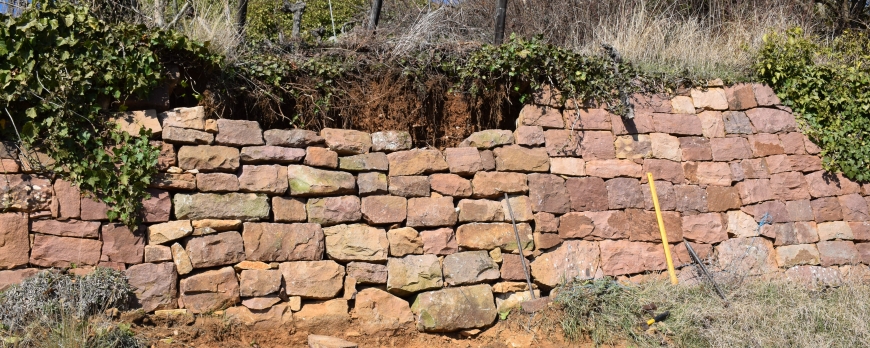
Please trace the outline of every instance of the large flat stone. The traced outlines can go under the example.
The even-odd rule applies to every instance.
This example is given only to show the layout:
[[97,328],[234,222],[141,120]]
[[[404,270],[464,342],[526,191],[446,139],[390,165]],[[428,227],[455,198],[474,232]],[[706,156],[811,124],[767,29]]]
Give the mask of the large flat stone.
[[282,195],[288,190],[288,183],[287,168],[279,165],[246,165],[242,167],[242,172],[239,178],[239,192],[261,193],[275,195]]
[[470,251],[460,252],[448,255],[444,258],[443,265],[444,280],[448,286],[453,286],[480,283],[499,279],[500,275],[499,267],[484,249],[479,251]]
[[388,274],[387,285],[387,291],[400,296],[404,296],[422,291],[441,288],[443,286],[442,271],[438,256],[428,254],[426,255],[410,255],[400,258],[390,258],[387,263]]
[[100,260],[107,262],[116,262],[128,264],[138,264],[143,262],[145,249],[145,237],[141,228],[132,232],[126,225],[118,223],[110,223],[102,226],[101,236],[103,242],[101,256]]
[[364,132],[353,130],[341,129],[323,128],[320,133],[327,145],[331,150],[335,151],[341,155],[352,155],[364,153],[368,153],[371,149],[372,145],[372,139],[370,134]]
[[0,269],[8,269],[15,268],[26,265],[29,261],[30,243],[28,226],[29,222],[28,215],[24,213],[2,213],[0,216]]
[[190,276],[180,281],[180,293],[179,302],[183,304],[186,309],[195,314],[206,313],[230,307],[240,301],[239,285],[235,272],[232,267],[226,267],[216,270],[208,271]]
[[408,209],[407,226],[412,227],[429,227],[452,226],[456,223],[458,215],[453,204],[453,199],[450,197],[442,197],[440,198],[412,198],[408,200]]
[[285,262],[278,265],[285,280],[285,291],[288,296],[300,296],[307,299],[328,299],[336,297],[343,288],[343,282],[345,274],[345,267],[333,261],[329,260],[323,261],[305,261]]
[[288,171],[290,194],[294,196],[318,196],[327,195],[350,194],[355,193],[356,184],[353,175],[349,173],[317,169],[305,166],[297,165],[289,165]]
[[245,223],[243,237],[246,259],[267,262],[302,261],[317,261],[322,259],[325,248],[323,232],[319,224],[307,223],[289,224],[267,223]]
[[182,146],[178,152],[178,163],[181,168],[187,170],[191,170],[195,169],[201,172],[209,172],[213,171],[226,172],[232,172],[239,168],[240,162],[240,153],[238,149],[225,146],[204,146]]
[[129,267],[125,272],[128,281],[133,291],[135,305],[139,306],[146,312],[151,312],[155,310],[164,310],[177,308],[177,275],[175,265],[169,261],[162,263],[145,263]]
[[440,151],[432,149],[415,149],[411,150],[390,153],[387,157],[389,161],[389,176],[400,176],[429,174],[439,172],[446,172],[449,168],[448,164],[443,155]]
[[48,235],[35,235],[33,245],[30,257],[31,264],[43,267],[68,267],[74,264],[78,266],[94,266],[98,264],[100,257],[102,246],[102,242],[97,240],[52,236]]
[[417,327],[419,331],[432,332],[448,332],[466,329],[482,328],[491,324],[495,321],[497,316],[492,289],[488,284],[452,288],[424,293],[417,296],[411,308],[413,312],[417,314]]
[[599,266],[599,249],[598,242],[594,242],[578,240],[569,240],[564,242],[552,251],[546,252],[537,257],[531,264],[533,280],[537,283],[549,287],[554,287],[559,284],[564,280],[569,281],[575,279],[592,279]]
[[342,223],[355,222],[361,219],[360,199],[356,196],[340,196],[336,197],[313,198],[309,199],[306,205],[306,209],[308,217],[308,222],[320,224],[324,226],[334,225]]
[[[462,225],[456,230],[456,240],[461,247],[473,250],[490,250],[497,248],[510,252],[518,250],[516,239],[514,234],[513,225],[509,223],[471,223]],[[528,223],[518,223],[517,227],[519,231],[521,243],[523,244],[523,250],[534,250],[532,229]]]
[[266,220],[270,214],[268,196],[250,193],[228,193],[226,194],[175,194],[173,202],[176,219],[224,219],[250,221]]
[[327,254],[331,259],[344,262],[349,261],[385,261],[388,257],[389,243],[385,230],[362,224],[353,224],[351,225],[340,225],[324,228],[323,232],[325,236]]
[[409,328],[414,320],[414,316],[407,301],[404,300],[377,288],[367,288],[359,292],[356,296],[353,314],[353,318],[357,320],[363,333],[370,334],[375,334],[379,332],[393,332],[404,329]]
[[232,231],[192,238],[187,242],[186,249],[192,264],[194,268],[206,268],[234,264],[240,262],[245,259],[245,255],[242,236],[238,232]]

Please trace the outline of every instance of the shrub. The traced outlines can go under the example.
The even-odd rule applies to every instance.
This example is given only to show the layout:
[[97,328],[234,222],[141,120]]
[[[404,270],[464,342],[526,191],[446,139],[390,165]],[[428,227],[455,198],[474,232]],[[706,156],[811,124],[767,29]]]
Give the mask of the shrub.
[[832,171],[842,171],[845,176],[853,180],[870,181],[870,88],[870,37],[864,32],[848,32],[828,42],[821,42],[806,34],[799,28],[793,28],[784,35],[772,33],[766,37],[755,67],[759,78],[773,87],[785,104],[794,110],[804,131],[821,149],[825,169]]

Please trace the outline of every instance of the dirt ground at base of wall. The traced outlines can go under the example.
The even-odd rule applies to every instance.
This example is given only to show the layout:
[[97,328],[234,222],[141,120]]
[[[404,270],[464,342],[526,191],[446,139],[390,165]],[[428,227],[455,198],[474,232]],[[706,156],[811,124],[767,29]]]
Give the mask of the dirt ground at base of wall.
[[296,330],[289,328],[266,330],[256,330],[229,323],[217,316],[201,316],[188,325],[178,324],[166,326],[139,325],[132,327],[136,335],[148,347],[160,348],[169,347],[308,347],[307,339],[309,334],[333,336],[355,343],[360,347],[398,347],[419,348],[466,347],[470,348],[485,347],[499,348],[506,347],[593,347],[592,342],[573,342],[566,339],[561,330],[559,319],[561,313],[557,310],[552,309],[533,314],[514,314],[507,319],[485,329],[471,337],[465,337],[460,333],[424,333],[412,330],[365,335],[356,330],[353,323],[343,327],[318,328],[310,331]]

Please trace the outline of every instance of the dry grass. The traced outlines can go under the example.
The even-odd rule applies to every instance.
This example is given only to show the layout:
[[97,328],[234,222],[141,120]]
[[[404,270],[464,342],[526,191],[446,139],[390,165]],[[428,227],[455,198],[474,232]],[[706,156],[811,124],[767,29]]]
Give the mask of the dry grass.
[[[566,311],[562,322],[565,332],[580,337],[587,336],[599,344],[614,344],[622,342],[632,342],[638,346],[651,347],[664,345],[682,347],[850,347],[870,345],[870,302],[866,298],[870,285],[864,279],[850,278],[837,288],[812,287],[784,280],[751,279],[728,291],[729,306],[725,306],[710,288],[702,284],[673,286],[666,280],[657,280],[637,285],[605,284],[603,280],[592,283],[575,283],[559,294],[558,301],[565,305]],[[642,305],[657,304],[656,314],[670,310],[670,318],[654,325],[655,332],[643,332],[639,324],[652,317],[642,311]],[[605,287],[608,291],[593,291]]]

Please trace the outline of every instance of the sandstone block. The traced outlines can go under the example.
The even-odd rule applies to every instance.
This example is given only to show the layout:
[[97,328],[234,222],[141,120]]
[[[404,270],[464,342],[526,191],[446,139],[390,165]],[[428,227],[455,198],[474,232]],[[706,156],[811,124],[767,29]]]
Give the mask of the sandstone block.
[[205,268],[233,264],[244,260],[245,256],[242,236],[237,232],[225,232],[214,234],[190,239],[187,243],[186,249],[194,268]]
[[772,133],[793,132],[797,130],[797,126],[794,115],[789,112],[773,108],[754,108],[745,111],[746,115],[751,121],[754,128],[761,133]]
[[247,260],[253,260],[269,262],[300,261],[316,261],[322,259],[325,247],[324,242],[324,234],[319,224],[309,223],[286,224],[268,223],[245,223],[243,234],[244,248]]
[[347,276],[356,279],[359,284],[386,284],[388,275],[388,273],[386,265],[361,262],[351,262],[346,265],[347,272]]
[[415,149],[411,150],[394,152],[387,155],[389,162],[389,176],[396,176],[413,175],[428,174],[438,172],[448,171],[449,167],[447,162],[440,151],[433,149]]
[[[660,209],[664,211],[672,210],[676,210],[677,200],[674,189],[674,185],[671,182],[656,180],[654,182],[659,201]],[[654,206],[650,188],[648,182],[640,186],[643,191],[644,208],[647,210],[654,210]]]
[[404,300],[377,288],[368,288],[361,291],[357,294],[354,308],[353,317],[360,323],[360,327],[363,332],[367,334],[374,334],[380,332],[393,332],[407,328],[414,322],[414,316],[407,301]]
[[672,112],[676,113],[687,114],[695,114],[695,109],[694,104],[692,98],[688,96],[676,96],[671,99]]
[[408,227],[394,229],[387,231],[387,238],[389,242],[389,250],[390,256],[397,257],[413,254],[423,254],[424,243],[419,233],[415,229]]
[[242,173],[239,177],[239,190],[243,192],[260,193],[279,195],[284,194],[288,188],[288,184],[287,167],[276,165],[262,165],[258,166],[252,165],[246,165],[242,167]]
[[8,175],[0,174],[0,192],[3,192],[4,210],[9,211],[36,212],[34,211],[48,210],[52,201],[53,191],[50,180],[39,176],[27,174],[10,174]]
[[722,162],[699,162],[696,173],[698,183],[702,185],[727,186],[731,186],[732,179],[729,164]]
[[682,135],[703,135],[702,126],[699,117],[693,114],[675,114],[653,113],[652,116],[653,126],[656,132],[669,134]]
[[818,249],[821,266],[826,267],[837,265],[847,265],[859,263],[860,259],[856,248],[852,241],[820,241],[815,245]]
[[298,165],[289,165],[288,171],[290,194],[294,196],[312,196],[329,195],[348,194],[355,193],[355,180],[352,174],[344,172],[331,171],[319,169]]
[[649,135],[643,134],[635,134],[633,135],[625,135],[617,136],[614,142],[616,159],[640,159],[652,156],[652,143]]
[[539,146],[544,144],[545,140],[543,131],[542,127],[538,126],[519,126],[514,133],[514,137],[516,140],[516,144],[520,145],[529,146]]
[[345,267],[333,261],[329,260],[322,261],[306,261],[284,262],[279,265],[286,286],[285,291],[287,296],[300,296],[305,299],[328,299],[336,297],[343,288],[343,282],[345,274]]
[[439,174],[433,174],[429,176],[429,180],[432,191],[439,193],[446,196],[457,197],[470,197],[473,193],[471,181],[463,178],[455,174],[450,174],[443,173]]
[[572,131],[560,129],[552,129],[544,131],[546,149],[549,155],[553,157],[578,157],[582,155],[581,148],[581,143],[583,139],[583,132],[577,131]]
[[444,280],[447,285],[452,286],[474,284],[499,279],[500,275],[499,267],[486,250],[479,251],[468,251],[455,253],[445,256],[443,263],[443,268]]
[[459,175],[472,175],[479,171],[483,170],[483,166],[480,151],[472,147],[464,147],[460,148],[447,148],[444,152],[448,166],[450,172]]
[[617,158],[614,145],[614,139],[613,134],[609,131],[583,131],[580,143],[580,150],[582,158],[590,160],[599,159],[605,160]]
[[843,220],[843,214],[838,199],[834,197],[829,197],[825,198],[819,198],[811,201],[811,204],[816,222],[834,221]]
[[617,160],[595,160],[587,161],[586,166],[586,171],[587,175],[609,179],[609,178],[620,177],[629,177],[640,178],[642,175],[642,166],[630,160]]
[[46,235],[36,235],[34,239],[30,257],[31,264],[43,267],[68,267],[73,264],[86,266],[89,265],[93,266],[99,262],[102,246],[102,242],[96,240],[75,238],[61,237]]
[[164,142],[172,144],[203,145],[208,145],[214,142],[214,135],[204,131],[173,127],[166,127],[161,134],[161,138]]
[[205,313],[229,307],[240,301],[239,288],[239,284],[234,271],[231,266],[216,270],[208,271],[187,277],[181,280],[180,285],[180,293],[179,302],[184,304],[186,309],[195,314]]
[[139,306],[146,312],[151,312],[155,310],[164,310],[177,308],[177,275],[174,263],[144,263],[129,267],[125,272],[128,281],[133,291],[135,305]]
[[750,180],[746,180],[737,184],[736,186],[740,194],[742,200],[744,204],[751,204],[764,201],[769,200],[774,198],[769,179],[752,179]]
[[116,117],[112,118],[111,121],[117,124],[121,130],[133,136],[139,136],[141,129],[146,129],[150,131],[153,136],[160,136],[162,131],[162,127],[155,110],[142,110],[140,111],[131,111],[119,113]]
[[745,138],[739,137],[734,137],[730,138],[716,138],[710,139],[710,143],[714,161],[730,161],[738,159],[752,158],[752,153],[748,142]]
[[412,146],[412,137],[407,131],[383,131],[381,132],[372,133],[372,151],[377,152],[390,152],[406,150],[410,149]]
[[256,221],[269,218],[270,207],[267,196],[250,193],[211,194],[205,193],[203,194],[175,194],[174,201],[175,216],[179,219],[214,219]]
[[271,295],[278,292],[280,288],[282,280],[281,270],[244,270],[240,272],[240,293],[241,297],[255,297]]
[[570,207],[570,199],[568,195],[565,195],[565,180],[556,175],[548,174],[528,174],[529,193],[532,203],[532,210],[536,212],[541,211],[558,214],[562,214],[568,212]]
[[527,181],[527,175],[520,173],[490,172],[479,172],[474,175],[472,182],[473,192],[473,197],[480,198],[493,198],[502,197],[504,193],[517,194],[528,192],[529,188]]
[[272,197],[272,209],[275,222],[303,222],[307,221],[306,204],[304,200],[298,198],[280,197]]
[[612,276],[638,273],[646,271],[663,270],[666,266],[664,260],[664,253],[660,245],[653,243],[631,242],[622,240],[618,241],[604,240],[599,243],[601,251],[601,268],[604,274]]
[[771,174],[776,174],[781,173],[788,172],[793,170],[792,162],[788,155],[775,155],[764,158],[768,165],[768,168]]
[[463,199],[458,203],[459,213],[459,222],[500,222],[505,220],[505,212],[500,202],[488,200],[477,200]]
[[144,250],[144,263],[152,263],[168,261],[172,261],[172,256],[170,247],[165,246],[161,245],[145,245]]
[[32,222],[32,226],[31,229],[33,232],[67,237],[90,238],[98,238],[99,236],[100,222],[90,222],[75,220],[64,221],[48,220],[37,220]]
[[543,212],[539,212],[534,214],[535,228],[536,232],[557,232],[559,223],[559,219],[554,215],[550,213]]
[[681,151],[681,159],[685,161],[707,161],[712,160],[712,152],[709,138],[702,137],[681,137],[679,146]]
[[609,205],[609,200],[607,188],[603,179],[595,177],[587,177],[583,178],[568,178],[565,185],[569,198],[572,211],[596,211],[607,210]]
[[151,197],[142,201],[143,208],[142,210],[144,222],[165,222],[169,220],[172,204],[169,192],[161,190],[149,189],[148,192]]
[[831,222],[817,223],[819,238],[822,241],[827,241],[836,239],[849,240],[854,239],[854,235],[849,224],[841,221],[835,221]]
[[363,196],[365,195],[378,194],[385,194],[389,193],[388,188],[388,182],[386,174],[374,172],[370,173],[360,173],[357,177],[357,183],[359,194]]
[[267,145],[280,146],[299,148],[305,148],[309,146],[324,144],[324,139],[312,131],[300,129],[283,130],[275,129],[265,130],[264,135],[265,141]]
[[340,155],[353,155],[357,154],[368,153],[372,146],[372,139],[370,134],[354,130],[340,129],[325,128],[321,130],[320,134],[324,139],[328,147]]
[[455,234],[453,229],[449,228],[440,228],[440,229],[425,231],[421,231],[420,234],[423,243],[424,254],[443,255],[448,255],[458,251],[458,245]]
[[[341,299],[334,299],[329,301],[309,303],[305,304],[300,311],[294,313],[294,325],[301,330],[312,331],[316,330],[333,331],[325,328],[330,328],[345,327],[350,321],[350,316],[348,312],[348,305],[347,300]],[[309,338],[309,347],[342,347],[355,348],[356,345],[347,345],[344,340],[326,340],[322,338],[312,337],[312,334]],[[336,345],[336,341],[341,345]]]
[[[661,242],[661,237],[659,230],[656,216],[654,212],[637,209],[627,209],[625,213],[627,217],[629,228],[630,241],[638,241]],[[683,229],[681,225],[682,221],[679,213],[673,212],[662,212],[663,221],[668,235],[668,240],[675,243],[681,241],[683,237],[682,235]]]
[[115,262],[130,264],[138,264],[143,262],[144,257],[145,245],[144,234],[141,230],[131,231],[126,225],[117,223],[110,223],[102,226],[101,234],[103,242],[100,261]]
[[339,158],[339,168],[346,171],[387,171],[389,166],[387,155],[383,153],[378,152],[374,153],[369,153],[343,157]]
[[868,204],[866,200],[857,193],[852,193],[854,194],[845,195],[838,197],[839,203],[842,210],[844,220],[852,222],[861,222],[870,220],[870,211],[868,211]]
[[327,148],[317,147],[308,147],[306,150],[306,154],[303,163],[308,166],[332,168],[337,168],[339,162],[338,153]]
[[341,261],[383,261],[387,259],[389,247],[389,243],[385,230],[362,224],[353,224],[351,225],[340,225],[324,228],[323,232],[325,236],[326,248],[326,253],[331,259]]
[[[675,184],[682,184],[686,179],[683,166],[678,162],[661,159],[645,159],[643,162],[643,173],[652,173],[654,178],[671,182]],[[646,176],[643,176],[641,182],[646,183]]]
[[[777,264],[775,258],[775,252],[771,242],[763,238],[731,238],[719,244],[715,248],[718,253],[718,264],[721,269],[730,269],[740,274],[755,275],[768,274],[777,270]],[[750,258],[745,256],[750,254]]]
[[354,222],[359,221],[362,217],[359,198],[355,196],[341,196],[337,197],[313,198],[309,199],[306,205],[306,209],[308,217],[308,222],[320,224],[326,226],[349,222]]
[[[289,305],[282,304],[263,306],[280,299],[277,297],[268,297],[263,298],[249,299],[241,302],[245,306],[237,306],[226,309],[225,314],[227,319],[236,324],[240,324],[255,330],[270,330],[279,329],[293,323],[293,315]],[[259,303],[256,305],[251,305],[255,301]]]
[[774,134],[760,133],[759,134],[749,135],[748,139],[753,155],[757,157],[761,157],[782,154],[784,153],[784,149],[781,144],[778,136]]
[[240,155],[240,161],[244,164],[269,163],[281,163],[285,164],[290,163],[297,163],[303,160],[306,155],[306,150],[295,148],[289,148],[267,145],[269,146],[251,146],[242,148]]
[[813,172],[822,170],[821,158],[817,156],[811,155],[789,155],[788,157],[790,166],[792,170],[802,172]]
[[674,194],[676,198],[676,210],[684,214],[694,214],[707,212],[708,206],[706,192],[705,190],[695,185],[674,185]]
[[[508,223],[472,223],[461,225],[456,231],[456,239],[459,246],[473,250],[491,250],[495,248],[500,248],[504,251],[516,251],[518,250],[512,224]],[[525,223],[518,223],[517,226],[519,232],[523,250],[534,250],[532,229],[529,224]]]
[[418,295],[411,308],[418,318],[417,323],[417,330],[427,332],[448,332],[466,329],[482,328],[491,324],[496,320],[496,309],[491,287],[485,284],[470,286],[460,287],[428,292]]
[[705,90],[695,89],[690,90],[691,96],[695,109],[720,110],[727,110],[729,106],[727,94],[723,88],[710,88]]
[[196,178],[194,174],[181,174],[161,173],[157,173],[148,188],[152,188],[174,190],[181,190],[188,191],[197,189]]
[[741,211],[729,211],[726,213],[727,227],[727,231],[729,235],[741,238],[758,236],[757,224],[751,216]]
[[416,292],[441,288],[443,285],[441,265],[437,256],[429,254],[425,255],[410,255],[400,258],[390,258],[387,263],[388,272],[387,287],[387,291],[400,296],[410,295]]
[[405,220],[407,213],[407,199],[403,197],[387,196],[370,196],[362,198],[361,210],[362,216],[368,223],[375,224],[381,224],[400,223]]
[[26,265],[28,262],[30,249],[29,228],[28,226],[29,222],[28,215],[24,213],[0,213],[0,269],[11,269]]
[[728,239],[726,228],[726,223],[723,219],[722,215],[718,213],[708,213],[704,214],[692,215],[682,217],[683,237],[689,240],[696,242],[711,244],[717,243]]
[[151,141],[150,144],[155,147],[159,148],[159,154],[157,166],[157,170],[163,171],[169,169],[170,167],[177,166],[177,160],[175,148],[172,144],[165,143],[161,141]]
[[425,176],[398,176],[396,177],[389,177],[389,193],[394,196],[407,197],[429,197],[431,188],[429,178]]
[[148,227],[148,244],[162,244],[182,238],[190,235],[194,232],[192,226],[189,220],[179,220],[158,224],[152,225]]
[[815,222],[796,222],[794,223],[784,223],[773,225],[776,235],[774,246],[786,245],[807,244],[819,242],[818,229]]
[[205,130],[204,126],[205,122],[204,108],[201,105],[196,107],[186,108],[175,108],[165,112],[162,112],[157,116],[163,127],[173,127],[193,129],[201,130]]
[[458,215],[453,204],[453,199],[449,197],[443,197],[441,198],[412,198],[408,200],[408,214],[406,223],[408,227],[428,227],[451,226],[456,223]]
[[[523,270],[522,260],[520,259],[520,255],[508,254],[503,255],[504,259],[502,263],[500,271],[502,279],[511,280],[525,280],[525,274],[526,274]],[[530,267],[528,261],[526,261],[526,268],[530,275],[531,273]]]
[[770,86],[766,85],[758,84],[752,84],[753,88],[756,99],[759,106],[771,106],[775,105],[780,104],[780,100]]
[[615,135],[636,134],[652,133],[654,130],[652,118],[652,111],[650,110],[637,109],[633,119],[625,119],[621,117],[611,117],[612,130]]
[[681,159],[680,141],[677,137],[662,133],[653,133],[649,135],[651,143],[652,155],[654,158],[667,159],[674,161],[680,161]]
[[838,195],[844,195],[859,192],[860,188],[857,184],[839,174],[835,175],[824,171],[819,171],[805,175],[805,179],[808,185],[811,196],[815,198],[818,197],[824,197]]
[[561,244],[563,240],[558,234],[554,233],[545,233],[535,232],[533,235],[533,241],[538,251],[552,248]]
[[505,130],[486,130],[473,133],[467,138],[459,144],[459,147],[474,147],[480,149],[492,149],[492,148],[504,145],[509,145],[514,143],[514,138],[512,132]]
[[518,124],[528,126],[540,126],[544,128],[564,128],[565,126],[562,114],[558,109],[546,106],[530,105],[525,105],[520,112]]
[[811,204],[809,200],[805,199],[805,200],[790,201],[786,202],[786,205],[790,221],[814,221],[814,216]]
[[637,179],[627,178],[614,178],[616,179],[611,179],[606,182],[608,200],[610,209],[640,208],[644,208],[643,193],[639,182]]
[[563,116],[567,129],[584,130],[605,130],[609,131],[612,129],[611,120],[613,115],[603,109],[589,109],[587,108],[573,109],[574,108],[563,111]]
[[770,181],[771,188],[774,198],[780,200],[785,201],[809,199],[810,195],[803,175],[797,172],[786,172],[772,175]]
[[[53,186],[55,198],[51,206],[52,216],[59,220],[74,219],[80,217],[81,203],[81,193],[77,187],[69,181],[59,179],[55,181]],[[5,171],[5,167],[0,167],[2,169]]]
[[569,240],[564,242],[552,251],[546,252],[535,258],[531,265],[533,279],[537,284],[552,288],[559,284],[564,280],[583,279],[592,279],[600,263],[599,243],[580,240]]
[[702,132],[703,136],[708,138],[721,137],[725,137],[724,121],[723,123],[722,113],[718,111],[705,111],[698,114],[702,128]]
[[728,101],[729,108],[733,110],[744,110],[756,107],[758,105],[755,98],[755,94],[752,85],[748,84],[737,84],[737,85],[726,87],[725,90],[726,97]]
[[596,227],[591,219],[585,213],[571,212],[560,217],[559,222],[558,235],[560,239],[581,239],[589,236]]
[[785,268],[801,265],[818,265],[820,262],[820,255],[815,245],[811,244],[801,244],[799,245],[792,245],[777,247],[776,250],[776,257],[778,265]]
[[182,146],[178,152],[178,161],[179,165],[182,169],[189,170],[195,169],[201,172],[210,172],[214,171],[223,172],[232,172],[238,169],[240,161],[240,154],[238,149],[224,146],[202,146]]
[[513,145],[498,148],[493,151],[496,157],[496,169],[499,171],[538,172],[545,172],[550,170],[550,160],[545,149],[541,148],[527,148],[517,145]]
[[724,186],[708,186],[706,189],[707,200],[708,204],[708,211],[713,212],[724,212],[729,210],[738,209],[741,207],[742,203],[740,199],[739,193],[736,187]]
[[0,292],[2,292],[10,287],[21,283],[26,279],[31,277],[39,273],[39,270],[34,268],[26,268],[24,269],[8,270],[4,271],[0,271]]
[[202,192],[233,192],[238,191],[240,186],[239,179],[236,175],[228,173],[198,173],[196,176],[196,185],[198,190]]
[[804,143],[803,134],[799,132],[792,132],[790,133],[784,133],[779,135],[780,142],[786,154],[795,155],[805,155],[806,153]]
[[189,254],[187,252],[179,243],[174,243],[170,248],[172,255],[172,260],[175,265],[175,269],[179,275],[184,275],[188,274],[193,271],[193,266],[190,260]]

